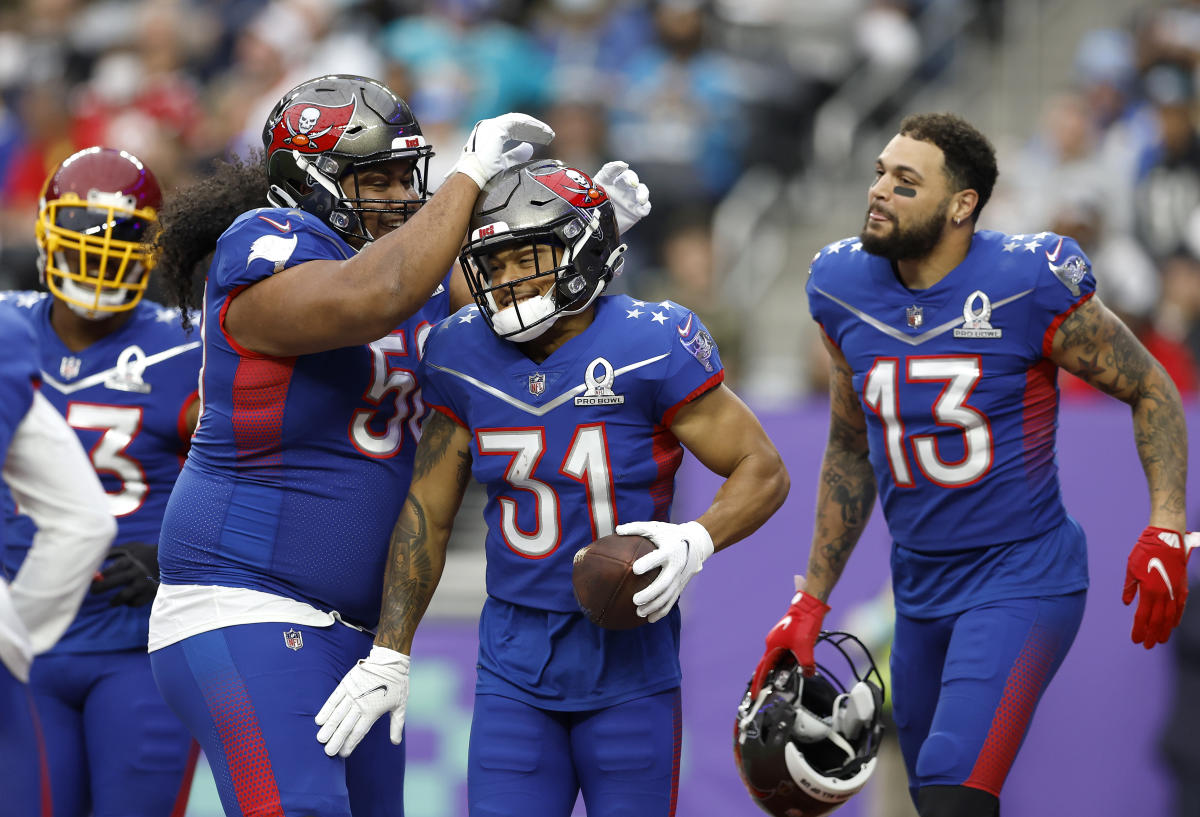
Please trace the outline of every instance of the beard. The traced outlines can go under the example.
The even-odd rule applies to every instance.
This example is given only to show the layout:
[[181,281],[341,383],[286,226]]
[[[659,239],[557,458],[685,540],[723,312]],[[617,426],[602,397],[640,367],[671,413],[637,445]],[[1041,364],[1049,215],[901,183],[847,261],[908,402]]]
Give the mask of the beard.
[[871,254],[880,256],[894,262],[923,258],[929,255],[940,241],[946,226],[945,222],[950,200],[946,198],[929,218],[902,229],[893,218],[892,222],[893,229],[889,235],[879,235],[868,232],[866,225],[859,237],[863,250]]

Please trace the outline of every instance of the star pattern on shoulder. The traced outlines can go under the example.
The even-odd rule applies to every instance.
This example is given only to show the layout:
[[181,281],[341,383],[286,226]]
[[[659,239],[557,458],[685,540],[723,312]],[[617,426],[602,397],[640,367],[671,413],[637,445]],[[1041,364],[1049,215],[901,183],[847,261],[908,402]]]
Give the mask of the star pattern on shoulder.
[[659,325],[665,324],[668,318],[663,312],[654,311],[651,320],[654,322],[661,324]]
[[840,240],[826,247],[826,254],[829,255],[838,253],[847,242],[844,240]]
[[1035,235],[1034,240],[1025,243],[1024,246],[1025,250],[1031,253],[1035,252],[1042,244],[1037,240]]
[[632,300],[631,302],[634,306],[639,308],[641,307],[646,306],[646,302],[639,300]]
[[1011,240],[1003,246],[1003,251],[1009,253],[1013,252],[1020,246],[1020,242],[1015,240]]
[[644,314],[640,309],[635,308],[633,309],[626,310],[627,314],[627,318],[637,318]]
[[670,309],[674,306],[669,300],[665,300],[656,304],[663,309]]
[[850,245],[850,249],[851,253],[861,252],[863,246],[861,241],[857,241]]
[[180,315],[178,310],[167,307],[162,307],[156,310],[155,318],[156,322],[168,324],[173,322],[179,319]]
[[459,318],[458,323],[461,324],[470,324],[472,320],[478,317],[478,307],[473,307],[468,312]]
[[1032,237],[1039,240],[1044,240],[1048,238],[1051,234],[1051,233],[1045,231],[1037,233]]
[[29,308],[37,304],[46,296],[45,293],[35,292],[23,292],[16,295],[15,302],[18,307]]

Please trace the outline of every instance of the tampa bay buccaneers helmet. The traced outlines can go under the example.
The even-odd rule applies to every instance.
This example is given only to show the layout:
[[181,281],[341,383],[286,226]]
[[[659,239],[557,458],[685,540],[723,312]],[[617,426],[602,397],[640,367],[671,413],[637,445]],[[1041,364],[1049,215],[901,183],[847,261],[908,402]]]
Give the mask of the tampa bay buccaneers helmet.
[[754,800],[765,812],[780,817],[817,817],[835,810],[865,785],[875,766],[882,733],[883,680],[864,645],[850,633],[821,632],[815,649],[816,673],[806,677],[789,652],[767,675],[760,690],[747,689],[737,711],[734,733],[734,752],[740,775]]
[[[544,333],[561,316],[579,313],[588,307],[620,270],[626,245],[619,242],[614,208],[605,191],[586,174],[557,160],[537,160],[509,167],[487,183],[476,200],[469,226],[469,239],[459,258],[475,302],[491,327],[500,337],[516,342],[530,341]],[[491,282],[490,258],[500,251],[520,247],[554,246],[558,262],[547,270],[535,263],[531,275],[501,283]],[[495,294],[506,287],[515,295],[515,287],[530,280],[553,275],[554,284],[547,293],[517,303],[514,296],[511,306],[499,309]]]
[[43,186],[35,229],[42,283],[81,317],[96,320],[134,308],[143,296],[154,260],[151,243],[158,225],[158,213],[162,205],[162,193],[154,174],[130,153],[112,148],[90,147],[68,157],[52,173]]
[[[327,75],[304,82],[285,94],[270,113],[263,131],[269,186],[267,199],[273,206],[298,208],[319,217],[344,237],[360,245],[374,240],[361,219],[362,213],[404,213],[410,216],[427,198],[428,160],[433,153],[407,103],[380,82],[363,76]],[[360,191],[358,172],[366,165],[395,159],[410,159],[414,161],[413,188],[418,198],[410,200],[368,198]]]

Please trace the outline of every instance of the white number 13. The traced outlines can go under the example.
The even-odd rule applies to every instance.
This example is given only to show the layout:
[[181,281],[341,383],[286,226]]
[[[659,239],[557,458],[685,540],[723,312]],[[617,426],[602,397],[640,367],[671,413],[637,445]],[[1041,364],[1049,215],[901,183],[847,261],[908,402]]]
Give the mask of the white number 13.
[[[932,407],[933,418],[938,425],[958,428],[964,436],[964,455],[959,461],[947,463],[939,455],[936,435],[924,434],[909,437],[918,467],[931,482],[946,487],[961,487],[974,483],[987,473],[994,459],[990,425],[986,416],[966,403],[982,374],[980,359],[975,356],[915,357],[907,357],[906,382],[945,381],[946,385]],[[899,408],[899,378],[900,362],[895,358],[879,358],[867,374],[863,390],[864,404],[879,416],[883,426],[887,454],[896,486],[911,487],[914,483],[905,441],[906,435]]]

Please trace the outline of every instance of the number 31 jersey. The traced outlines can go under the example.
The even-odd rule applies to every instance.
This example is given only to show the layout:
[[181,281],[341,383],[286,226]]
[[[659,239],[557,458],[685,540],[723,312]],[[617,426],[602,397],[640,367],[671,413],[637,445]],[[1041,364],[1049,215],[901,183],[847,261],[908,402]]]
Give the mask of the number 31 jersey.
[[631,631],[603,631],[583,618],[573,594],[571,574],[574,553],[624,522],[668,519],[683,448],[668,428],[679,408],[722,382],[724,374],[714,341],[691,311],[672,302],[647,303],[617,294],[596,299],[594,322],[540,363],[530,360],[516,344],[497,338],[473,306],[459,311],[432,331],[423,363],[423,388],[427,403],[471,431],[472,474],[487,490],[486,584],[489,598],[480,623],[480,692],[494,692],[552,708],[588,708],[678,685],[678,613]]
[[1058,409],[1057,367],[1048,359],[1054,334],[1070,312],[1092,295],[1096,286],[1088,261],[1073,239],[1050,233],[1017,236],[984,230],[975,234],[965,260],[932,287],[913,291],[901,284],[887,259],[864,252],[857,238],[830,243],[814,257],[807,286],[811,314],[846,358],[867,420],[870,456],[890,532],[897,545],[922,553],[938,553],[990,546],[1045,535],[1067,520],[1058,485],[1055,445]]

